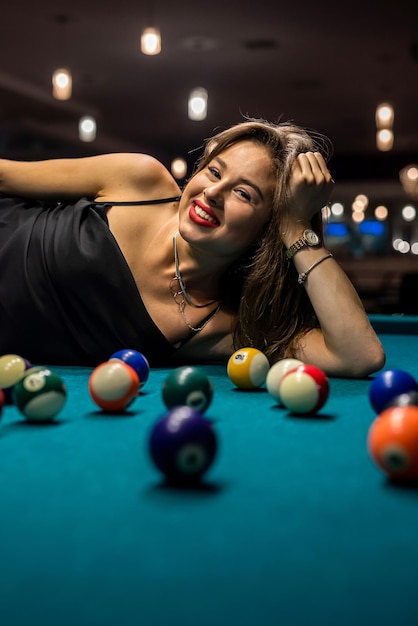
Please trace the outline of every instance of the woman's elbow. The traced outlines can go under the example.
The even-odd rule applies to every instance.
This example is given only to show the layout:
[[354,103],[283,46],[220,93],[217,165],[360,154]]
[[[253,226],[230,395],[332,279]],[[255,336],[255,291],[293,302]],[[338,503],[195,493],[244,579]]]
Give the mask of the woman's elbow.
[[365,378],[375,373],[383,368],[386,362],[386,355],[383,346],[379,340],[373,342],[368,346],[367,346],[358,360],[354,365],[351,375],[355,378]]

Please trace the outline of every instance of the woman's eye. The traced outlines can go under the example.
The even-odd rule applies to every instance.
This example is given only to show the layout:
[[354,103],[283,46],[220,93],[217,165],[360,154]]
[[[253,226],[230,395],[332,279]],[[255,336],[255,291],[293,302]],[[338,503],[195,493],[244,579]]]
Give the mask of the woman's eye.
[[208,172],[209,170],[210,174],[214,176],[214,177],[219,179],[220,178],[220,174],[218,170],[216,168],[212,167],[208,167]]
[[237,189],[237,193],[238,193],[245,199],[249,201],[251,200],[251,198],[250,194],[246,191],[242,189]]

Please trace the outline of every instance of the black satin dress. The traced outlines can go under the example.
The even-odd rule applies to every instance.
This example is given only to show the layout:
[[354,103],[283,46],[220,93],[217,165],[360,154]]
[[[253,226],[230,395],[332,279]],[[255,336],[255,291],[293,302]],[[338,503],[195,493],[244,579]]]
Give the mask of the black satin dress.
[[82,198],[75,203],[52,203],[0,196],[0,355],[11,353],[19,354],[33,363],[94,366],[107,359],[114,351],[124,348],[136,349],[143,353],[153,366],[166,364],[175,351],[148,315],[131,272],[117,243],[109,229],[106,214],[106,204],[155,204],[178,200],[178,198],[167,198],[159,201],[99,204]]

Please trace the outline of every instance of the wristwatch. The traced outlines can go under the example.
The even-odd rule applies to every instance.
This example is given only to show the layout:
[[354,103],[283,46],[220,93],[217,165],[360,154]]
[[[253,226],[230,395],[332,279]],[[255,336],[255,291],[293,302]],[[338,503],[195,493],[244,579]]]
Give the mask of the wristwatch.
[[301,237],[297,240],[287,249],[286,253],[287,259],[291,259],[299,250],[305,246],[309,246],[314,247],[318,246],[321,242],[319,237],[314,231],[310,229],[306,229]]

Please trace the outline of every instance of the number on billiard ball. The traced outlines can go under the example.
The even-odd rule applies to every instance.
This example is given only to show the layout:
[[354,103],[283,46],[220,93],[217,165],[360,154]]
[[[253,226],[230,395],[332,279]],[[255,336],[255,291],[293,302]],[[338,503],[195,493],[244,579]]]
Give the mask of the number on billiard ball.
[[60,376],[48,368],[37,366],[27,370],[17,383],[13,386],[12,396],[14,403],[23,416],[29,421],[40,422],[47,422],[53,420],[61,410],[66,402],[67,394],[66,386]]
[[211,422],[198,411],[188,406],[177,406],[169,411],[159,420],[155,424],[152,429],[149,441],[149,451],[154,464],[165,476],[169,481],[176,482],[194,481],[200,478],[213,463],[217,450],[217,438]]
[[264,385],[270,366],[269,362],[265,354],[261,351],[255,348],[247,347],[238,350],[233,353],[229,359],[227,365],[227,373],[229,378],[234,385],[241,389],[255,389]]
[[209,378],[203,371],[198,368],[189,366],[182,366],[174,369],[165,379],[162,386],[162,398],[167,408],[172,408],[178,406],[187,405],[203,413],[209,406],[213,397],[213,387]]
[[397,369],[388,369],[382,371],[374,378],[369,387],[369,399],[372,407],[377,414],[381,413],[393,399],[401,394],[413,391],[418,391],[418,386],[414,377],[409,373],[403,370]]
[[418,480],[418,406],[399,406],[386,409],[375,418],[369,429],[367,441],[367,445],[370,456],[377,466],[386,474],[393,479],[397,480],[414,481]]
[[100,408],[106,412],[117,412],[124,411],[134,400],[139,395],[140,384],[138,375],[133,368],[121,361],[116,360],[101,363],[94,369],[89,378],[88,388],[92,399]]
[[145,384],[149,377],[150,368],[149,363],[145,356],[138,351],[131,349],[124,349],[113,353],[109,359],[109,361],[116,360],[122,361],[133,368],[139,376],[141,389]]
[[288,371],[281,380],[278,391],[282,404],[291,412],[297,414],[313,414],[323,407],[327,400],[329,395],[329,381],[327,376],[321,369],[309,364],[302,364]]

